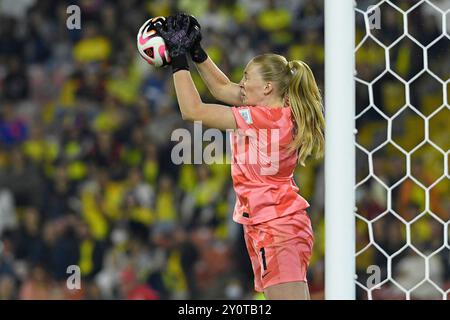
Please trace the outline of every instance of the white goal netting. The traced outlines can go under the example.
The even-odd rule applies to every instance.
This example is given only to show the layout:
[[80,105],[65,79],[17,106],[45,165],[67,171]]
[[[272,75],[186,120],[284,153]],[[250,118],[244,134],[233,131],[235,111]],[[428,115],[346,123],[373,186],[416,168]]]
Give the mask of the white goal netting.
[[357,1],[355,6],[356,22],[356,151],[356,286],[358,299],[450,299],[450,253],[449,230],[450,208],[450,178],[449,171],[450,153],[450,109],[449,105],[450,71],[450,1],[417,0],[413,1],[384,1]]

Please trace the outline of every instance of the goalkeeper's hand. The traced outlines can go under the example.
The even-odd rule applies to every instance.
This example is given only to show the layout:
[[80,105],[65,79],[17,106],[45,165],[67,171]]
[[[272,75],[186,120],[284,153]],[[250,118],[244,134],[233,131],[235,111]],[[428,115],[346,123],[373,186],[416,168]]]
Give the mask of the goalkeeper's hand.
[[168,48],[169,54],[171,58],[175,58],[181,56],[186,55],[193,45],[199,36],[200,30],[196,28],[190,30],[191,21],[189,17],[185,14],[176,14],[178,15],[168,17],[165,25],[154,25],[159,34],[164,40]]
[[202,35],[201,32],[201,27],[198,21],[194,16],[190,15],[189,16],[190,24],[189,33],[193,33],[197,34],[192,45],[189,51],[192,59],[195,63],[200,63],[204,62],[208,58],[207,54],[203,48],[201,46]]

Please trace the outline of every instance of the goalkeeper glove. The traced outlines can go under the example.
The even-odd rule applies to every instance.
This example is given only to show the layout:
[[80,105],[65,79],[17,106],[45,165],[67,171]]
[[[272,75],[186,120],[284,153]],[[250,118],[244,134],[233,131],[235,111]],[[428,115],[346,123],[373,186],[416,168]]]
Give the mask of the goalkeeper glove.
[[201,32],[201,27],[199,23],[195,17],[191,15],[189,15],[190,23],[190,33],[194,32],[198,34],[197,35],[194,39],[194,41],[190,49],[190,53],[192,60],[196,63],[201,63],[207,60],[208,56],[204,49],[201,46],[202,35]]

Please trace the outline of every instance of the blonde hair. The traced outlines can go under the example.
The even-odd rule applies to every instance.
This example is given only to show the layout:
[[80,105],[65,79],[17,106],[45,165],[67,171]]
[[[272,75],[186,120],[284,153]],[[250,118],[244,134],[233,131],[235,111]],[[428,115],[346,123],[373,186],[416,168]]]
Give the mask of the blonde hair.
[[294,122],[294,138],[288,148],[292,151],[296,151],[298,155],[298,163],[304,166],[306,158],[310,155],[314,153],[316,158],[322,157],[324,152],[324,129],[325,125],[321,95],[313,74],[311,70],[307,64],[299,60],[287,61],[285,57],[277,54],[263,54],[252,59],[251,62],[258,64],[260,72],[264,81],[271,81],[275,84],[274,89],[278,91],[279,95],[285,99],[286,103],[290,106]]

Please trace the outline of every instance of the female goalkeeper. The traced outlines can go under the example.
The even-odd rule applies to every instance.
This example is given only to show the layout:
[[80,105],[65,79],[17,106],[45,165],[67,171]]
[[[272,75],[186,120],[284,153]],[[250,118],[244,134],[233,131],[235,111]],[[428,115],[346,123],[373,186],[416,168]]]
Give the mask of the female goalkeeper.
[[[177,97],[183,119],[191,121],[202,121],[206,126],[223,130],[232,129],[232,180],[237,199],[233,215],[234,221],[243,225],[245,241],[254,273],[255,291],[264,292],[267,299],[310,299],[306,276],[313,245],[313,234],[310,220],[305,210],[310,204],[298,194],[299,189],[293,179],[293,172],[298,162],[303,165],[308,155],[314,153],[317,158],[323,154],[324,144],[324,120],[320,93],[310,68],[302,61],[288,61],[282,56],[274,54],[265,54],[257,56],[248,63],[239,84],[233,83],[221,71],[207,55],[200,45],[201,36],[198,22],[191,16],[178,14],[168,17],[166,25],[156,28],[167,44],[172,61],[173,78]],[[207,86],[215,98],[230,106],[203,103],[190,75],[187,58],[189,52]],[[267,153],[269,149],[276,160],[271,156],[269,165]],[[257,159],[253,163],[247,159]]]

